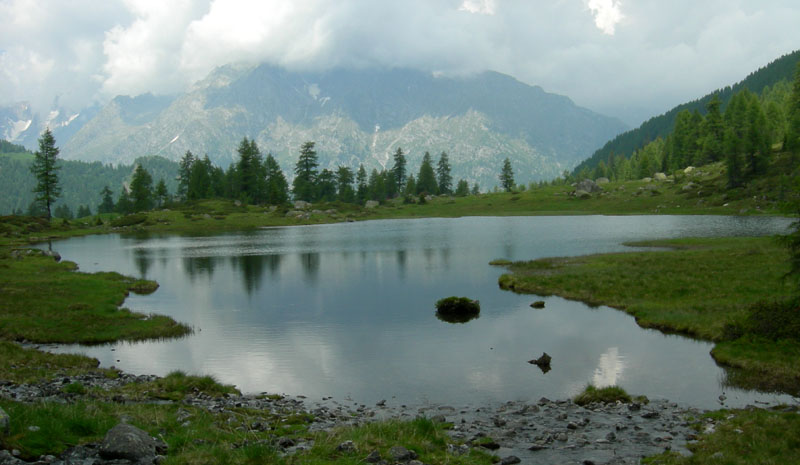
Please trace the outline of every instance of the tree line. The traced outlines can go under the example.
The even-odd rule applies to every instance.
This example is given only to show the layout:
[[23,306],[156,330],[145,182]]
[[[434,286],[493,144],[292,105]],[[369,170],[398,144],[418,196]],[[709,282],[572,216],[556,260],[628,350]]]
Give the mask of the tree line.
[[[406,202],[424,202],[428,195],[448,195],[463,196],[479,194],[480,189],[476,182],[471,188],[465,179],[460,179],[454,186],[448,154],[442,151],[436,164],[427,151],[416,174],[409,172],[405,154],[401,147],[393,154],[393,167],[379,171],[375,168],[368,174],[362,163],[355,172],[348,166],[320,170],[314,142],[306,142],[301,146],[294,170],[294,179],[290,186],[276,159],[269,153],[263,156],[255,141],[244,137],[237,149],[238,160],[230,165],[227,170],[212,164],[207,155],[201,158],[187,151],[179,162],[176,192],[170,194],[163,176],[156,184],[150,173],[141,164],[137,164],[129,184],[120,189],[115,202],[113,192],[107,184],[100,192],[101,201],[97,207],[97,213],[112,213],[127,214],[161,207],[171,202],[191,201],[213,198],[227,198],[250,204],[280,205],[288,203],[290,199],[311,202],[338,202],[362,204],[370,200],[380,202],[401,196]],[[39,214],[50,217],[52,206],[61,192],[58,179],[57,148],[51,132],[47,129],[40,139],[31,169],[37,180],[36,199],[29,209],[28,214]],[[506,157],[499,178],[504,189],[510,192],[514,187],[514,176],[510,161]],[[71,219],[73,213],[63,204],[55,209],[54,216]],[[91,210],[87,205],[80,205],[77,217],[91,216]]]
[[628,158],[621,154],[610,154],[607,160],[599,162],[594,169],[583,167],[576,175],[576,179],[604,177],[615,180],[627,180],[644,178],[659,172],[670,173],[676,170],[720,161],[726,164],[729,188],[739,187],[765,173],[773,156],[773,148],[800,154],[800,62],[797,62],[793,83],[783,82],[765,88],[760,96],[745,88],[733,95],[723,112],[720,98],[715,94],[706,105],[704,115],[697,111],[683,110],[677,114],[672,132],[664,138],[659,137],[634,152],[632,157]]

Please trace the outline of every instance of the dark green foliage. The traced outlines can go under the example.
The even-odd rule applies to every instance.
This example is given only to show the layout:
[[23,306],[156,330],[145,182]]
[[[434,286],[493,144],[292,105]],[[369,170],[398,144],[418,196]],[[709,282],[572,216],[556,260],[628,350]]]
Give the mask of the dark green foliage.
[[73,214],[70,208],[66,204],[61,204],[55,208],[53,216],[57,218],[65,219],[69,220],[74,218]]
[[115,206],[115,212],[124,215],[131,213],[134,211],[133,203],[127,191],[123,188],[121,191]]
[[[608,142],[588,159],[576,166],[572,173],[576,175],[586,168],[589,172],[601,161],[606,161],[611,154],[621,154],[628,158],[635,152],[658,138],[665,138],[672,131],[675,126],[677,116],[682,110],[695,111],[703,111],[715,95],[721,102],[721,106],[725,107],[733,96],[744,89],[756,93],[760,93],[766,88],[782,81],[791,79],[800,58],[800,49],[780,58],[752,73],[740,82],[734,85],[720,89],[697,100],[680,105],[659,116],[649,119],[638,128],[623,133]],[[797,125],[800,129],[800,114]]]
[[403,191],[407,178],[407,172],[406,168],[407,162],[402,150],[399,146],[394,156],[394,164],[391,170],[394,177],[395,184],[397,191]]
[[152,209],[153,205],[153,182],[150,173],[140,165],[137,165],[130,187],[130,194],[132,203],[133,211],[146,211]]
[[749,334],[773,340],[791,339],[800,340],[800,298],[796,297],[791,299],[758,302],[749,308],[747,318],[744,324],[744,334]]
[[373,169],[369,176],[368,185],[368,197],[370,200],[381,201],[387,199],[386,180],[386,171],[380,173],[375,169]]
[[788,126],[785,139],[786,141],[785,148],[795,154],[800,154],[800,60],[796,66],[788,110]]
[[416,193],[426,193],[432,195],[436,195],[438,192],[438,187],[434,170],[432,164],[431,155],[427,152],[424,154],[416,181]]
[[190,180],[192,167],[195,161],[195,158],[191,151],[187,151],[180,161],[179,174],[179,182],[177,190],[177,196],[183,199],[187,198],[187,194]]
[[458,297],[452,296],[441,299],[436,302],[437,313],[444,318],[453,317],[474,317],[480,313],[480,302],[466,297]]
[[403,194],[407,197],[412,197],[416,195],[417,185],[416,179],[412,173],[408,178]]
[[316,152],[314,149],[315,143],[310,141],[304,143],[301,148],[299,158],[295,168],[295,178],[293,182],[293,192],[295,199],[299,200],[310,201],[316,200],[317,194],[316,186],[318,161]]
[[463,197],[469,195],[470,191],[469,190],[469,185],[467,181],[463,179],[460,179],[457,184],[455,195],[458,197]]
[[272,205],[278,205],[286,203],[289,197],[288,190],[288,183],[276,159],[271,154],[267,154],[264,165],[266,189],[265,202]]
[[[263,199],[262,193],[264,189],[262,185],[264,180],[263,165],[260,151],[257,146],[255,140],[249,140],[245,137],[241,142],[237,150],[239,157],[237,167],[237,171],[239,175],[238,198],[245,202],[261,203]],[[210,168],[210,163],[206,171]]]
[[472,188],[471,193],[473,195],[479,195],[480,193],[480,188],[478,184],[476,183],[475,183]]
[[60,196],[61,188],[59,184],[58,171],[60,167],[57,162],[57,157],[59,150],[55,145],[55,140],[49,128],[48,127],[39,139],[39,149],[34,155],[35,157],[30,169],[36,178],[37,183],[33,190],[36,195],[34,201],[39,202],[45,212],[47,218],[51,218],[51,208],[56,199]]
[[723,155],[724,125],[720,110],[721,102],[716,92],[706,106],[707,114],[702,128],[703,132],[701,143],[701,147],[700,156],[696,162],[697,165],[700,165],[721,160]]
[[505,191],[509,192],[515,187],[514,175],[509,158],[506,158],[503,163],[503,166],[499,177],[502,186]]
[[24,146],[15,144],[2,139],[0,139],[0,153],[30,153]]
[[76,215],[77,218],[85,218],[91,216],[92,214],[90,207],[86,205],[81,205],[78,209]]
[[363,165],[364,164],[360,164],[356,176],[356,183],[357,187],[356,194],[356,200],[358,204],[363,204],[368,198],[369,194],[368,181],[368,177],[365,169]]
[[169,197],[169,193],[165,182],[162,177],[157,184],[155,190],[154,194],[157,206],[160,207],[164,205],[168,201]]
[[583,392],[576,396],[573,400],[577,405],[584,406],[593,403],[614,403],[618,402],[629,403],[632,401],[631,396],[621,388],[617,386],[610,386],[599,389],[592,385],[588,385]]
[[319,200],[328,202],[335,201],[337,192],[336,186],[337,184],[335,174],[331,171],[327,169],[323,169],[319,174],[317,178],[317,192],[314,200]]
[[439,160],[437,164],[436,175],[437,173],[437,181],[440,194],[452,194],[452,183],[451,168],[448,156],[446,152],[442,152]]
[[113,192],[109,188],[107,184],[101,192],[101,202],[98,206],[98,213],[102,214],[106,213],[110,213],[114,211],[115,205],[113,199]]
[[338,200],[343,202],[350,203],[354,202],[356,198],[356,194],[353,188],[354,175],[352,170],[348,167],[344,166],[338,166],[336,173],[336,180],[338,196]]

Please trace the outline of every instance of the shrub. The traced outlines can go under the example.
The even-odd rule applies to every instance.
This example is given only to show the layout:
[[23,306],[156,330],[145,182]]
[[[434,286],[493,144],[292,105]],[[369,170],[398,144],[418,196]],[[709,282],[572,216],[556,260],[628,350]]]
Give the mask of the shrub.
[[628,403],[632,401],[631,397],[623,388],[616,386],[610,386],[599,389],[590,384],[586,387],[584,391],[576,396],[573,400],[575,403],[582,406],[597,402],[602,403],[614,403],[618,402]]
[[470,299],[466,297],[457,297],[453,296],[451,297],[443,298],[436,302],[437,312],[444,317],[465,317],[478,315],[480,311],[480,306],[479,301]]

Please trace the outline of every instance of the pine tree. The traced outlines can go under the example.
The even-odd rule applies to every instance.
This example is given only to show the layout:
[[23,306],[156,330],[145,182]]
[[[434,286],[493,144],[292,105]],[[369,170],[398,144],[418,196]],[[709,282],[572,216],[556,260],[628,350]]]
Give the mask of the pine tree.
[[403,194],[406,197],[410,197],[415,195],[417,186],[416,179],[412,173],[407,179],[405,188]]
[[788,116],[788,125],[785,137],[785,149],[797,155],[800,155],[800,62],[797,62],[796,69],[789,103]]
[[336,171],[337,197],[341,202],[352,203],[355,199],[355,192],[352,186],[354,178],[353,172],[349,167],[343,166],[339,166]]
[[125,215],[129,214],[133,212],[133,204],[129,195],[124,187],[121,191],[117,201],[115,205],[115,212],[120,214]]
[[276,159],[270,154],[268,154],[264,164],[265,168],[266,188],[266,203],[273,205],[278,205],[286,203],[289,197],[288,192],[288,183]]
[[209,198],[211,184],[210,173],[211,163],[207,155],[202,159],[197,159],[192,163],[189,175],[188,188],[186,192],[186,198],[189,200],[196,200]]
[[191,151],[187,150],[180,162],[179,173],[179,180],[177,192],[177,196],[182,199],[187,199],[187,192],[189,187],[190,177],[192,166],[196,160]]
[[448,194],[452,193],[452,184],[451,169],[447,153],[443,151],[440,155],[436,170],[439,193],[444,194]]
[[306,201],[315,201],[317,197],[317,190],[316,186],[318,161],[316,151],[314,150],[315,142],[308,141],[302,145],[299,158],[295,168],[295,177],[293,183],[293,192],[295,199]]
[[139,164],[136,168],[130,185],[131,197],[133,211],[142,211],[151,210],[153,203],[153,185],[152,178],[148,171]]
[[455,196],[459,197],[463,197],[468,195],[469,193],[469,186],[467,181],[463,179],[460,179],[457,184],[456,190],[455,192]]
[[416,194],[423,194],[436,195],[438,192],[438,188],[430,154],[425,151],[422,161],[416,183]]
[[724,139],[725,127],[720,110],[721,102],[717,94],[715,94],[706,106],[707,112],[703,125],[703,133],[701,145],[701,156],[697,163],[699,165],[705,164],[709,162],[715,162],[721,160],[723,156]]
[[502,171],[499,177],[502,187],[508,192],[512,191],[515,185],[513,170],[509,158],[506,158],[503,163]]
[[336,199],[336,177],[334,173],[327,169],[323,169],[318,176],[317,185],[317,198],[321,200],[330,202]]
[[98,207],[98,213],[113,213],[115,206],[113,199],[113,193],[106,184],[100,194],[102,198],[100,205]]
[[160,178],[156,186],[155,191],[156,202],[158,207],[162,207],[167,201],[169,196],[168,190],[165,182],[163,178]]
[[36,195],[34,200],[41,205],[47,219],[51,219],[51,209],[53,204],[60,195],[61,189],[59,185],[57,157],[59,150],[55,145],[55,140],[49,128],[48,127],[38,140],[39,148],[34,155],[35,157],[30,169],[37,179],[37,183],[33,191]]
[[87,205],[80,205],[77,212],[76,217],[79,218],[83,218],[88,217],[92,215],[90,207]]
[[357,187],[356,194],[356,199],[358,204],[363,204],[367,200],[369,195],[368,184],[368,179],[366,171],[363,165],[364,164],[360,164],[356,176],[356,183]]
[[407,178],[406,168],[407,162],[403,152],[401,148],[398,148],[394,155],[394,164],[391,171],[394,177],[395,185],[397,192],[403,192]]
[[237,150],[239,157],[237,168],[239,174],[240,186],[240,199],[246,202],[253,202],[258,203],[262,200],[261,189],[262,191],[263,167],[260,152],[256,144],[255,140],[249,140],[245,137],[241,142]]

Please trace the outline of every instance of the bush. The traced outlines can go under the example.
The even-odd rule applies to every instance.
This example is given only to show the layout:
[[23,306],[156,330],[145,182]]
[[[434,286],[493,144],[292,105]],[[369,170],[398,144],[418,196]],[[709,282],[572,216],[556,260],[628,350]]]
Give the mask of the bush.
[[457,297],[453,296],[451,297],[443,298],[436,302],[437,312],[443,317],[471,317],[479,314],[480,310],[480,306],[479,301],[470,299],[466,297]]
[[744,324],[744,332],[773,340],[786,339],[800,340],[800,298],[791,298],[786,300],[770,302],[766,301],[758,302],[750,307],[748,316]]
[[575,403],[582,406],[597,402],[602,403],[616,403],[617,401],[625,403],[630,403],[632,400],[630,395],[623,389],[617,386],[610,386],[599,389],[590,384],[586,387],[584,391],[576,396],[573,400]]

